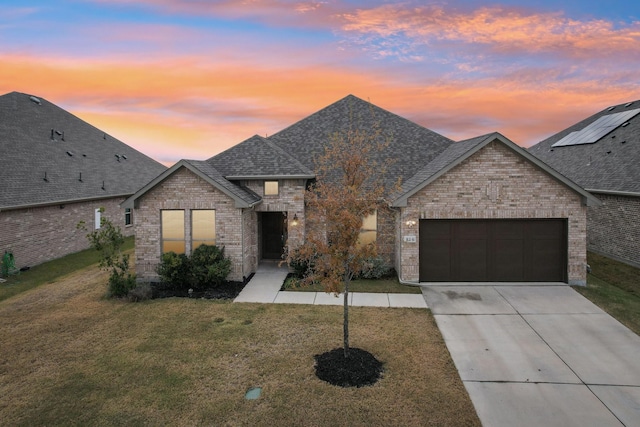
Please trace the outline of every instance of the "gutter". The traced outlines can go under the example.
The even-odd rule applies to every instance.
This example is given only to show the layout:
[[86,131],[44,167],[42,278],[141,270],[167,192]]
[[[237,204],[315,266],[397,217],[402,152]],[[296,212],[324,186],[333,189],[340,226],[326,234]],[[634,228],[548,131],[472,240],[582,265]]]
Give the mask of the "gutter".
[[640,197],[640,193],[634,192],[619,191],[609,190],[587,189],[585,190],[592,193],[608,195],[615,195],[631,197]]
[[86,202],[93,201],[116,198],[126,198],[130,197],[134,193],[129,193],[125,194],[120,194],[106,195],[97,197],[83,198],[54,201],[44,202],[34,204],[30,204],[10,206],[4,206],[0,207],[0,211],[4,211],[24,209],[43,207],[52,206],[63,204]]

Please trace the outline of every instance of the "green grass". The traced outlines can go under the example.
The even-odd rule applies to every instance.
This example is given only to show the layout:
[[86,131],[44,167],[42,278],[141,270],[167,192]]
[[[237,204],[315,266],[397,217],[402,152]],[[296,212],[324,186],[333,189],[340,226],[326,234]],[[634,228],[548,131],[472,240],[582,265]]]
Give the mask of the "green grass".
[[[289,426],[361,426],[384,425],[421,426],[477,426],[481,425],[429,310],[352,307],[351,312],[351,344],[373,354],[384,363],[384,375],[373,387],[343,388],[330,385],[315,377],[313,356],[342,345],[342,307],[228,303],[207,300],[172,298],[135,303],[103,298],[107,274],[95,265],[0,302],[0,397],[0,424],[16,426],[144,425]],[[248,402],[243,396],[250,387],[262,387],[262,397]]]
[[640,334],[640,269],[610,259],[590,252],[587,258],[592,270],[588,276],[587,287],[573,287],[579,292],[637,334]]
[[[6,282],[0,283],[0,302],[26,291],[40,286],[46,283],[54,283],[63,277],[78,270],[99,263],[99,253],[92,249],[87,249],[79,252],[67,255],[58,259],[43,263],[32,268],[17,275],[13,275],[6,278]],[[132,251],[134,247],[134,237],[126,237],[123,251]]]
[[[396,277],[390,278],[372,280],[374,279],[361,279],[352,281],[349,288],[350,292],[386,293],[398,293],[421,294],[421,288],[417,286],[402,285]],[[313,292],[325,292],[324,287],[320,284],[316,284],[308,286],[296,286],[296,279],[288,278],[283,285],[282,290],[290,291]]]

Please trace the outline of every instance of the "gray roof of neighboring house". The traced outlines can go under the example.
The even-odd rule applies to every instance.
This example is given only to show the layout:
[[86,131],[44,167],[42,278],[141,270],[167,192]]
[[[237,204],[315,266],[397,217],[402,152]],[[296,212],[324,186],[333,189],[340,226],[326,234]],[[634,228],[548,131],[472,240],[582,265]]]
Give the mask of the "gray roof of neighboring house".
[[640,114],[628,120],[628,125],[617,127],[594,143],[555,147],[551,146],[571,133],[583,129],[603,116],[624,112],[640,108],[640,100],[610,107],[548,138],[529,148],[531,153],[585,188],[594,192],[606,192],[640,195]]
[[13,91],[0,97],[0,209],[6,209],[130,195],[167,168],[163,165],[44,99]]
[[270,178],[289,177],[312,178],[315,174],[303,165],[295,158],[265,138],[256,135],[207,160],[213,166],[229,179]]
[[458,142],[451,143],[447,148],[422,168],[412,177],[403,183],[400,191],[392,196],[392,206],[406,206],[407,199],[420,190],[492,142],[499,142],[533,164],[544,172],[582,196],[585,205],[597,205],[601,203],[593,196],[578,185],[567,178],[499,133],[495,132]]

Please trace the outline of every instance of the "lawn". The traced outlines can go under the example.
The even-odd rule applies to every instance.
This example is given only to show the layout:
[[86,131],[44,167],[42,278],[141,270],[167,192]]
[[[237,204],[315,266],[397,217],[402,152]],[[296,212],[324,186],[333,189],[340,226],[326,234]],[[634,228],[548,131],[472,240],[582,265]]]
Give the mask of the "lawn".
[[[135,303],[105,299],[107,274],[93,265],[0,302],[0,415],[3,425],[23,426],[54,425],[180,425],[255,426],[294,425],[317,426],[338,425],[361,426],[386,425],[420,426],[429,425],[481,425],[428,309],[351,308],[351,344],[369,351],[385,364],[383,378],[374,385],[361,388],[334,387],[314,377],[313,356],[339,346],[342,338],[342,308],[329,306],[261,305],[172,298]],[[262,386],[262,396],[256,400],[244,399],[247,389]]]
[[579,292],[640,336],[640,269],[610,259],[593,253],[588,253],[588,261],[592,271],[588,276],[587,287],[573,287]]
[[[100,259],[99,253],[93,249],[88,249],[65,256],[55,260],[43,263],[17,275],[9,276],[4,283],[0,283],[0,301],[4,300],[18,294],[37,287],[45,283],[54,283],[64,276],[82,268],[93,265],[98,263]],[[133,253],[134,243],[134,238],[131,236],[126,238],[122,250],[128,253]]]

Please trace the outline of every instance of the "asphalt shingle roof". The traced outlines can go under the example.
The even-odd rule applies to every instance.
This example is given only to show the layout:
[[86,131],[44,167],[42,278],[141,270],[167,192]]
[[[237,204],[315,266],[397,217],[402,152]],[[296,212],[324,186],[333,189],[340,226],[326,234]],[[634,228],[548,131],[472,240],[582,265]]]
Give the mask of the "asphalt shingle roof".
[[542,160],[558,171],[588,190],[640,193],[640,114],[628,120],[628,126],[618,127],[594,143],[568,146],[552,147],[553,144],[572,132],[581,130],[603,116],[640,108],[640,100],[608,108],[548,138],[529,148],[529,152]]
[[[385,179],[389,188],[400,178],[406,180],[448,146],[452,140],[399,116],[352,95],[348,96],[303,119],[268,138],[272,142],[284,151],[293,155],[310,171],[316,171],[315,159],[324,152],[324,148],[331,135],[353,126],[364,129],[372,129],[376,122],[382,132],[382,138],[386,138],[390,142],[384,150],[376,153],[376,161],[387,166]],[[389,158],[394,160],[389,164]]]
[[290,176],[311,177],[315,174],[303,165],[299,161],[265,138],[256,135],[207,160],[213,166],[227,177],[283,177]]
[[0,96],[0,209],[100,198],[131,195],[166,169],[163,165],[44,99],[16,92]]

